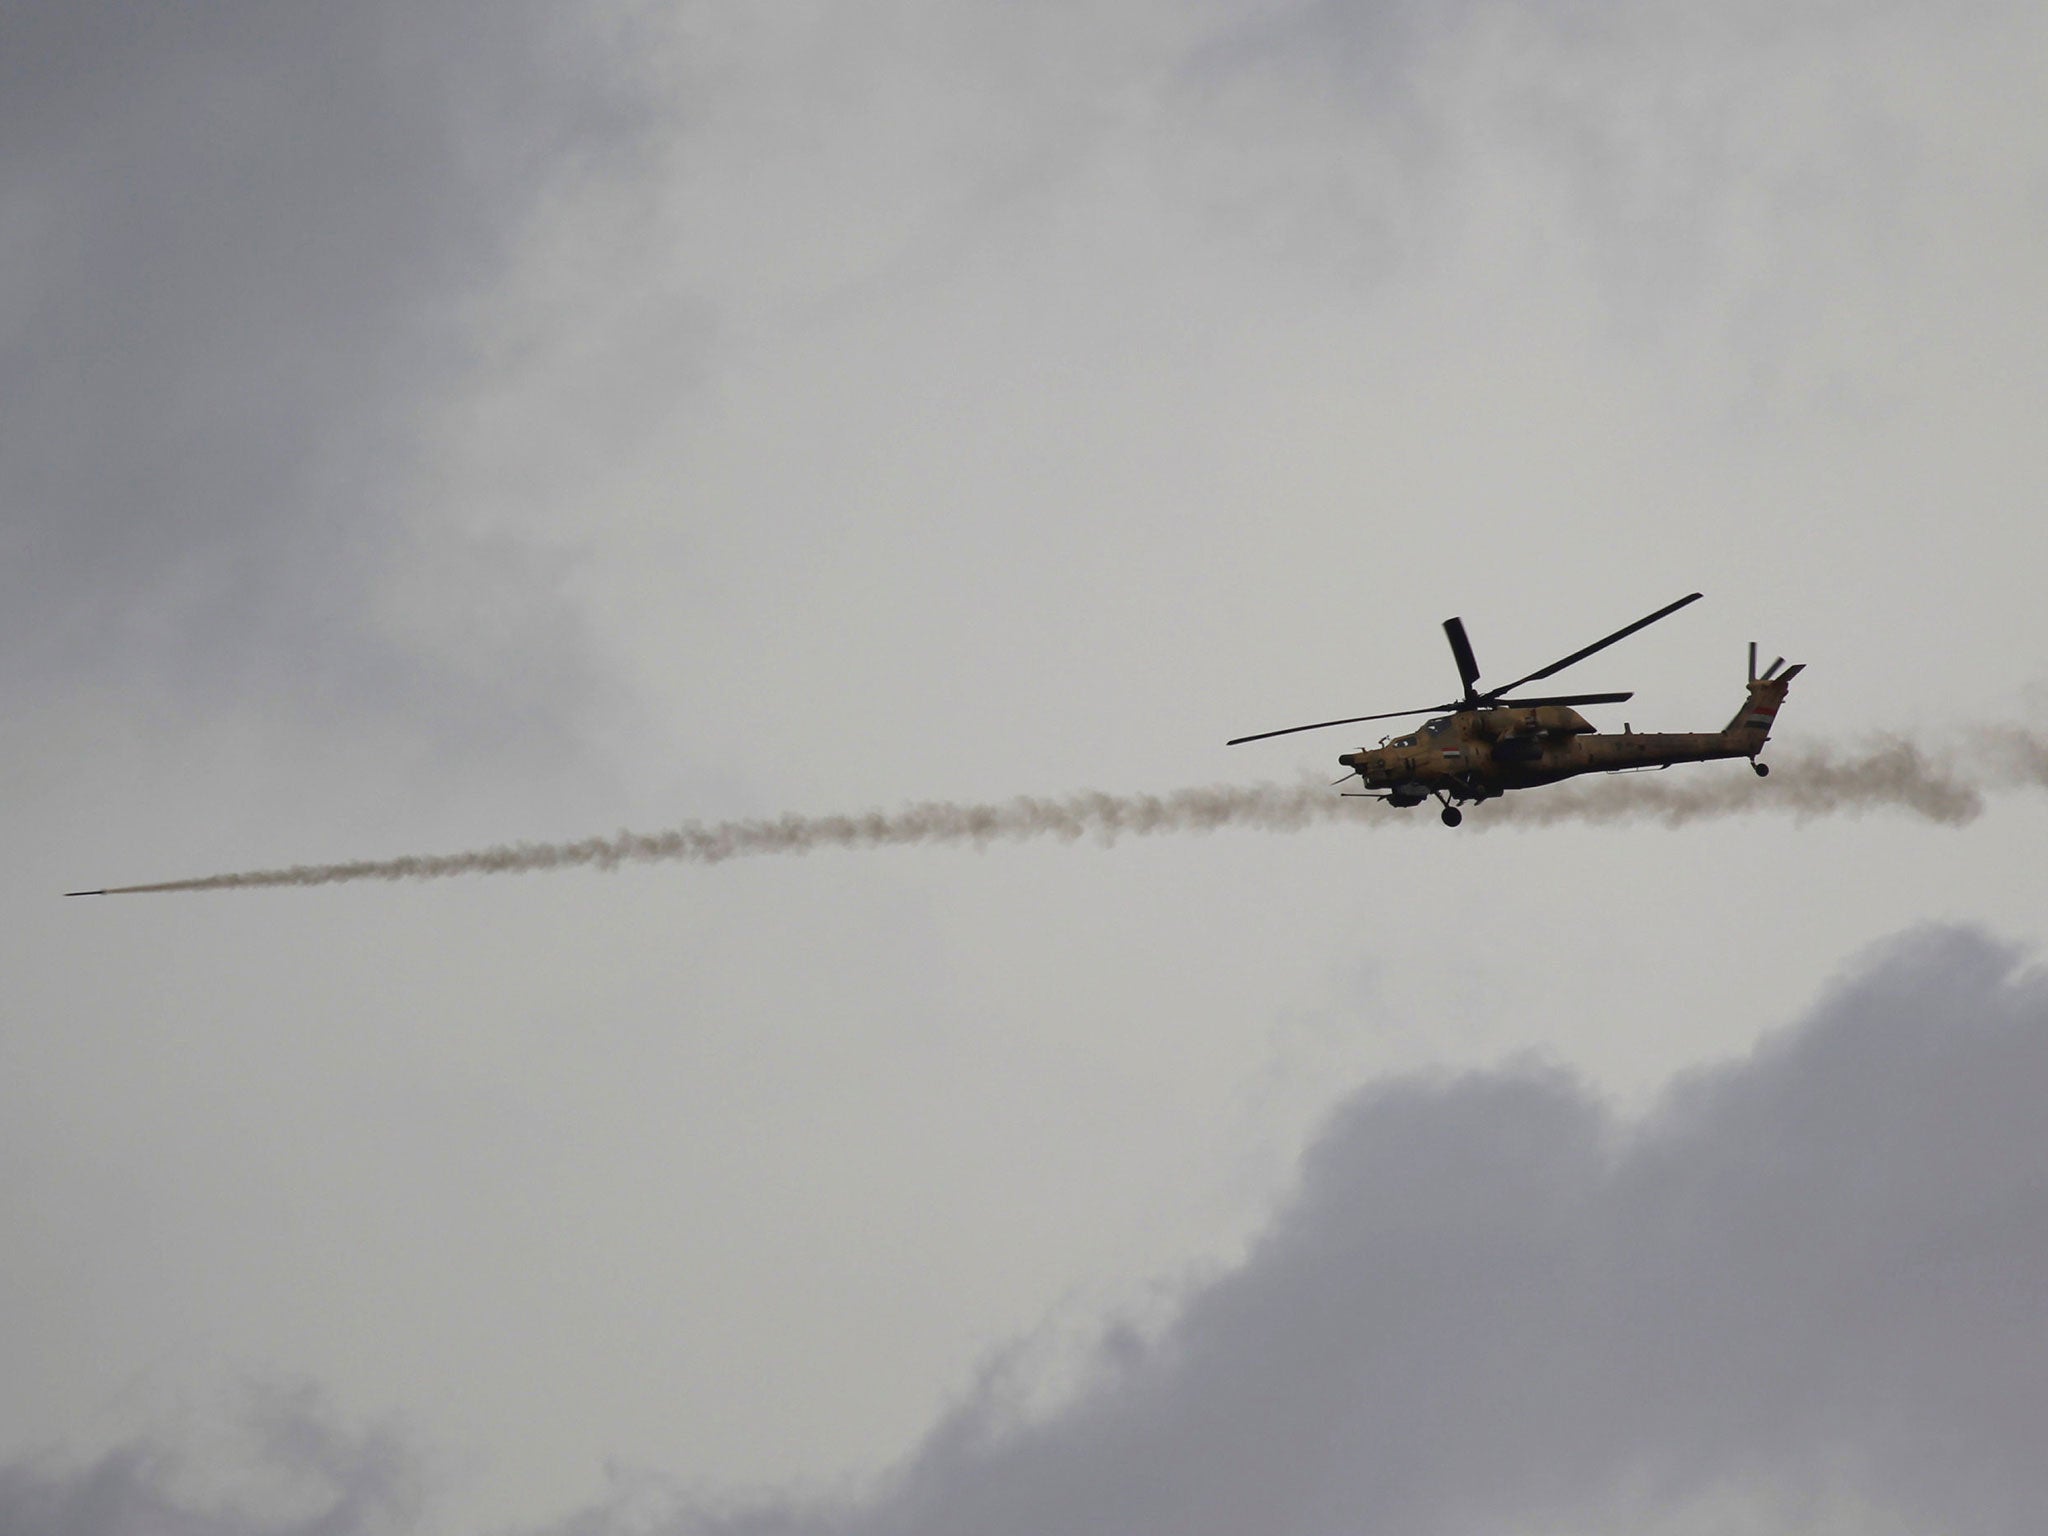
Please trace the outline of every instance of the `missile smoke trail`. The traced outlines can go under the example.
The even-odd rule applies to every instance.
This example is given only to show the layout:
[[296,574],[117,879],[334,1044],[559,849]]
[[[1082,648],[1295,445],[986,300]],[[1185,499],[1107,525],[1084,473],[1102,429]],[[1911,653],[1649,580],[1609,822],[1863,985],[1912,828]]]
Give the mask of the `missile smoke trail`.
[[[473,851],[258,870],[68,894],[135,894],[422,879],[657,862],[713,864],[740,857],[921,844],[986,844],[1046,837],[1074,840],[1091,835],[1106,845],[1125,837],[1204,832],[1230,827],[1288,833],[1323,824],[1396,825],[1399,816],[1319,784],[1254,784],[1127,795],[1086,792],[1055,798],[1026,797],[990,804],[930,802],[852,815],[803,815],[682,825],[673,829],[549,844],[515,843]],[[1801,818],[1899,808],[1940,824],[1962,825],[1982,814],[1985,789],[2023,784],[2048,788],[2048,741],[2018,728],[2000,726],[1981,733],[1978,776],[1966,779],[1904,740],[1880,740],[1853,754],[1822,747],[1775,755],[1774,778],[1688,778],[1675,782],[1640,772],[1582,780],[1486,802],[1471,817],[1472,827],[1657,822],[1669,826],[1766,810]]]
[[[1652,820],[1669,826],[1766,809],[1790,813],[1801,819],[1885,807],[1902,808],[1940,824],[1963,825],[1983,812],[1983,784],[1958,778],[1951,769],[1934,764],[1911,742],[1894,739],[1872,745],[1859,754],[1846,756],[1822,746],[1791,756],[1773,755],[1778,765],[1765,787],[1747,779],[1687,777],[1676,781],[1640,773],[1602,780],[1576,780],[1486,807],[1486,820],[1523,826]],[[2048,744],[2035,744],[2042,753],[2042,772],[2029,775],[2015,756],[2000,753],[1995,783],[2031,779],[2048,787]]]

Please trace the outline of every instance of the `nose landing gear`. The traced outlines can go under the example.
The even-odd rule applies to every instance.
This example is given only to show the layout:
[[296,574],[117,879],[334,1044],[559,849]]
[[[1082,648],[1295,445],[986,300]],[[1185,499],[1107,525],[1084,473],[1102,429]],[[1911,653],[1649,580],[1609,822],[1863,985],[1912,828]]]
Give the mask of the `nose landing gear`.
[[1753,772],[1760,778],[1769,776],[1770,768],[1768,764],[1758,761],[1752,760],[1751,765]]
[[1447,805],[1441,812],[1441,820],[1445,826],[1454,828],[1461,824],[1463,818],[1460,810],[1456,807]]

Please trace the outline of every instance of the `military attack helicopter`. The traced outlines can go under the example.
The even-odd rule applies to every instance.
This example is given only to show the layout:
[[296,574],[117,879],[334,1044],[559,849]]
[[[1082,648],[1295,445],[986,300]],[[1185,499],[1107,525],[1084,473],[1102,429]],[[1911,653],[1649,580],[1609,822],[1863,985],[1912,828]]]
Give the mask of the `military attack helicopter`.
[[1512,691],[1556,674],[1701,598],[1696,591],[1515,682],[1482,692],[1475,688],[1481,674],[1461,618],[1452,617],[1443,624],[1463,685],[1463,698],[1445,704],[1293,727],[1232,739],[1230,746],[1294,733],[1418,714],[1435,715],[1413,734],[1383,739],[1379,747],[1341,754],[1338,762],[1361,780],[1363,789],[1346,793],[1406,808],[1436,797],[1444,824],[1455,828],[1463,819],[1460,806],[1588,773],[1630,771],[1725,758],[1747,758],[1758,777],[1768,775],[1769,766],[1758,760],[1777,712],[1803,663],[1786,668],[1781,656],[1759,676],[1756,643],[1749,644],[1748,701],[1723,731],[1703,733],[1598,733],[1574,706],[1623,702],[1634,696],[1628,691],[1509,700]]

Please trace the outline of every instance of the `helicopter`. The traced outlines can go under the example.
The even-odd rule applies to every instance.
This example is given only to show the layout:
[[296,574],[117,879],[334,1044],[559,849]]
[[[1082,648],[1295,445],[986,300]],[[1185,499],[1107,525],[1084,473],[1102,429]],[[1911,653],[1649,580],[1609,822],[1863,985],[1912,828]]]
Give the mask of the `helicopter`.
[[1483,692],[1475,688],[1481,673],[1461,617],[1448,618],[1443,625],[1463,686],[1462,698],[1438,705],[1292,727],[1231,739],[1231,746],[1306,731],[1421,714],[1434,716],[1411,735],[1383,738],[1378,747],[1341,754],[1337,762],[1350,770],[1337,785],[1357,776],[1363,788],[1345,793],[1408,809],[1435,797],[1446,827],[1462,823],[1460,806],[1585,774],[1662,768],[1681,763],[1746,757],[1759,777],[1768,776],[1769,766],[1758,759],[1791,682],[1804,668],[1803,662],[1787,668],[1781,656],[1759,675],[1756,643],[1749,643],[1748,700],[1723,730],[1699,733],[1598,733],[1575,706],[1623,702],[1634,696],[1630,691],[1512,699],[1505,697],[1525,685],[1548,678],[1693,603],[1704,595],[1696,591],[1516,681]]

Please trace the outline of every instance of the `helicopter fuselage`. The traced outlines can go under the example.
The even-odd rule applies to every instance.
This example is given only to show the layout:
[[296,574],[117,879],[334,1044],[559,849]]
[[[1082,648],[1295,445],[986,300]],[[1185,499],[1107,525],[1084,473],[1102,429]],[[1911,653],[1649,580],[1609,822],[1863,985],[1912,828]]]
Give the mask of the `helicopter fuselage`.
[[1397,806],[1415,805],[1434,795],[1449,801],[1489,799],[1510,790],[1543,785],[1584,774],[1654,768],[1680,763],[1756,757],[1767,741],[1771,723],[1791,678],[1752,681],[1749,701],[1725,730],[1707,733],[1600,733],[1573,708],[1500,706],[1451,712],[1429,720],[1418,731],[1339,757],[1338,762],[1359,775],[1364,793],[1382,796]]

